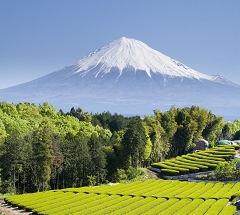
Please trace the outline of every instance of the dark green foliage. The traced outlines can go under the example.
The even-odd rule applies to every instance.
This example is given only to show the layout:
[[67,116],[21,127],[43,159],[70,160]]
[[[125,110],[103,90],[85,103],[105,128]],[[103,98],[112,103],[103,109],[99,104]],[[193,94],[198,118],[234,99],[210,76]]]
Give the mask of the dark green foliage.
[[86,137],[80,132],[75,135],[75,136],[69,133],[64,141],[61,146],[64,159],[63,166],[63,170],[60,176],[62,178],[62,182],[61,187],[74,187],[83,186],[88,184],[88,176],[92,174],[89,167],[92,165],[91,159],[91,155],[89,149],[88,143],[89,139]]
[[89,151],[91,158],[90,172],[91,174],[89,175],[93,175],[96,176],[96,181],[97,185],[104,182],[105,181],[106,173],[106,154],[105,154],[103,146],[99,138],[97,133],[93,132],[88,142]]
[[32,176],[34,183],[35,186],[38,192],[40,189],[45,190],[46,188],[46,183],[47,185],[50,180],[51,172],[51,165],[53,160],[53,156],[52,143],[53,138],[51,130],[48,126],[42,124],[39,128],[33,131],[31,136],[32,154],[31,161],[32,159]]
[[109,129],[111,132],[118,131],[125,129],[128,126],[129,122],[129,118],[122,115],[115,114],[113,115],[109,112],[104,112],[100,114],[99,113],[92,115],[92,124],[95,126],[99,125],[100,126],[106,129]]
[[240,140],[240,130],[238,130],[234,135],[233,139],[236,140]]
[[140,117],[136,117],[132,118],[126,131],[124,135],[122,140],[122,144],[124,147],[124,152],[126,155],[131,161],[131,163],[132,167],[136,168],[144,159],[145,145],[147,140],[145,135],[145,131],[141,121]]

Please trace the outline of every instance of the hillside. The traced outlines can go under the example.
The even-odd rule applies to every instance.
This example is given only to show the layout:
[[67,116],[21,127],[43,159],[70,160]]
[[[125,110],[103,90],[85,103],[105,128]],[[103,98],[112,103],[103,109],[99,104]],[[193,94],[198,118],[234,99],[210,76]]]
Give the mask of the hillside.
[[40,103],[47,102],[53,104],[57,109],[68,110],[73,107],[80,107],[89,112],[99,112],[108,111],[115,113],[127,115],[146,115],[151,114],[153,110],[160,109],[165,111],[174,105],[180,107],[184,107],[194,105],[214,111],[218,115],[222,115],[226,117],[240,117],[238,110],[240,106],[239,102],[236,98],[240,96],[240,86],[228,80],[220,75],[208,75],[197,71],[178,61],[167,56],[138,40],[122,37],[94,51],[83,58],[63,68],[32,81],[8,88],[0,90],[0,100],[17,103],[22,102]]

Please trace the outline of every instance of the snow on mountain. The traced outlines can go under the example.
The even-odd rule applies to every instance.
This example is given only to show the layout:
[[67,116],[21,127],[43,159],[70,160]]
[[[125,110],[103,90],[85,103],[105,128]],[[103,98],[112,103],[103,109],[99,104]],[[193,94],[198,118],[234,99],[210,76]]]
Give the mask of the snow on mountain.
[[119,72],[119,75],[121,75],[123,70],[126,69],[141,70],[146,71],[147,75],[151,78],[151,73],[161,74],[166,76],[173,77],[184,77],[192,79],[194,78],[199,80],[203,79],[206,80],[210,80],[214,79],[214,76],[204,74],[200,73],[169,57],[151,48],[142,42],[138,40],[123,37],[118,40],[116,40],[109,44],[89,54],[89,55],[75,63],[74,66],[76,70],[74,73],[81,73],[82,76],[84,76],[91,70],[98,67],[98,71],[94,74],[96,78],[99,74],[105,74],[110,72],[112,68],[118,68]]
[[232,82],[228,80],[222,76],[220,75],[215,75],[211,81],[221,83],[226,85],[230,85],[238,88],[240,87],[239,85]]
[[17,102],[28,102],[38,104],[44,102],[48,102],[52,104],[57,108],[69,111],[71,107],[81,107],[84,111],[93,112],[101,112],[106,111],[115,112],[128,115],[140,115],[151,114],[154,109],[168,110],[172,105],[180,107],[195,105],[209,109],[223,115],[239,116],[240,102],[236,98],[240,97],[240,86],[230,81],[219,75],[208,75],[198,72],[179,62],[151,48],[142,42],[134,39],[130,39],[123,37],[95,51],[71,65],[32,81],[15,86],[0,90],[0,101]]

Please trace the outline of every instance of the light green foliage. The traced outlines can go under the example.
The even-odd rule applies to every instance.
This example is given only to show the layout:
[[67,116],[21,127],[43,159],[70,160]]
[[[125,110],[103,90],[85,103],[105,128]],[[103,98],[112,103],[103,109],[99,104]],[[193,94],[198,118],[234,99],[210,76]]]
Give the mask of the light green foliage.
[[90,175],[91,176],[87,176],[88,178],[90,188],[91,187],[96,185],[96,176]]
[[238,119],[234,120],[232,123],[228,123],[229,128],[229,132],[232,134],[234,134],[240,130],[240,120]]
[[152,143],[148,135],[146,133],[146,138],[147,138],[145,147],[144,156],[144,160],[147,160],[149,157],[151,153],[153,144]]
[[216,203],[216,200],[212,199],[209,199],[205,201],[201,204],[194,210],[189,214],[192,215],[202,215],[206,213],[211,206],[215,203]]
[[151,152],[148,159],[151,162],[149,163],[156,162],[157,162],[165,158],[165,156],[164,155],[168,153],[169,149],[169,143],[165,141],[165,132],[160,123],[157,119],[156,116],[151,116],[153,117],[146,116],[144,119],[144,124],[145,130],[147,133],[147,137],[149,137],[152,143]]
[[224,207],[220,213],[217,215],[234,215],[236,211],[236,207],[234,206],[230,206],[232,205],[225,207]]
[[238,177],[239,175],[239,170],[237,170],[237,163],[239,163],[235,160],[233,160],[229,162],[223,162],[219,163],[214,172],[215,177],[220,180],[232,180]]
[[[85,214],[129,214],[195,214],[212,214],[210,215],[221,214],[232,215],[236,211],[236,207],[226,205],[230,198],[220,198],[217,200],[209,197],[209,199],[199,198],[200,189],[203,194],[210,189],[213,195],[218,184],[210,183],[185,182],[165,180],[148,180],[144,182],[135,182],[128,184],[120,184],[112,186],[106,186],[108,185],[93,187],[71,188],[62,190],[42,192],[5,197],[5,200],[11,204],[14,204],[28,209],[38,214]],[[233,187],[231,188],[226,184],[220,183],[222,187],[218,190],[226,190],[225,186],[229,188],[233,195],[234,191]],[[188,196],[189,190],[199,194]],[[179,196],[185,192],[186,195]],[[166,196],[170,197],[172,198],[163,198]],[[240,192],[240,188],[238,185],[238,189]]]
[[137,169],[130,166],[127,170],[121,169],[117,169],[117,175],[118,175],[117,177],[119,182],[129,181],[133,181],[138,180],[143,178],[144,175],[145,177],[145,172],[142,170],[138,168]]
[[7,131],[6,133],[5,127],[1,119],[0,120],[0,146],[2,144],[4,140],[7,136]]

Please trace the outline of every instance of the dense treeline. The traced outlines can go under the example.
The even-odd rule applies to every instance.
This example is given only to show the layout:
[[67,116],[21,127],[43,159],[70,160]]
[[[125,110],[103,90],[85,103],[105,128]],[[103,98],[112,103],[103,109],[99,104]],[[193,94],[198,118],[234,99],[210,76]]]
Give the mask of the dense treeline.
[[0,102],[0,192],[16,192],[21,193],[42,190],[100,184],[109,181],[114,182],[124,179],[134,178],[139,172],[138,167],[149,166],[151,163],[191,152],[194,148],[194,141],[199,138],[205,138],[213,145],[218,139],[226,137],[239,139],[240,129],[240,121],[236,120],[232,123],[227,123],[220,117],[215,116],[212,112],[195,106],[184,108],[173,107],[165,112],[154,110],[153,115],[142,118],[138,116],[128,117],[107,112],[93,114],[84,112],[81,108],[72,108],[69,112],[65,113],[61,110],[57,112],[53,106],[47,103],[38,105],[27,103],[12,104],[5,102]]

